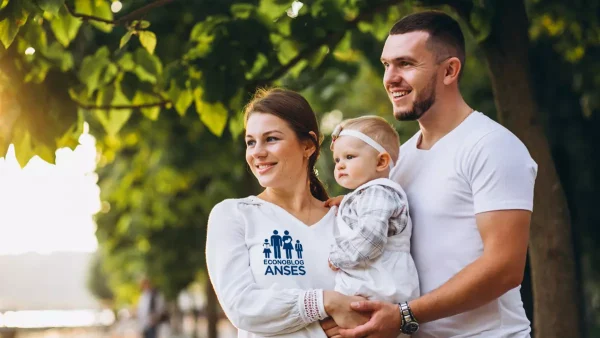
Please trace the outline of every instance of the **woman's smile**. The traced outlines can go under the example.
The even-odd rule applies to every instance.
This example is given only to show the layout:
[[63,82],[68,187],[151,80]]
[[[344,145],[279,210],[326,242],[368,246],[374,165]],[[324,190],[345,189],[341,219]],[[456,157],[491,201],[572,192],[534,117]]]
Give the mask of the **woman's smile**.
[[259,163],[261,164],[256,164],[257,173],[262,175],[266,173],[276,165],[278,163]]

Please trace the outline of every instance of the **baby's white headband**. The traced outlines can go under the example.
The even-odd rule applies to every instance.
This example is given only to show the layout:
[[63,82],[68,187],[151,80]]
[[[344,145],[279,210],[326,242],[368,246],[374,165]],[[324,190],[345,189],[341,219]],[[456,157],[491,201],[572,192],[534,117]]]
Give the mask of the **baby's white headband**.
[[[383,146],[382,146],[377,142],[365,134],[359,131],[353,130],[342,129],[342,125],[337,125],[332,134],[332,143],[330,148],[333,149],[334,142],[341,136],[351,136],[359,139],[366,143],[375,149],[380,153],[388,153]],[[393,160],[390,155],[390,169],[395,165]]]

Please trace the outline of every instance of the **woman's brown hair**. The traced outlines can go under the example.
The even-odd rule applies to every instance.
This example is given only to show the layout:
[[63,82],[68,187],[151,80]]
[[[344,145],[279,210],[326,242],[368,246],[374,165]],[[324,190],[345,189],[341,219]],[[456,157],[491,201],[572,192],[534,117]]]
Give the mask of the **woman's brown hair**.
[[[303,96],[293,91],[277,88],[271,89],[258,89],[251,101],[246,105],[244,118],[245,124],[252,113],[262,113],[271,114],[285,120],[294,132],[300,141],[310,140],[315,145],[315,150],[309,158],[307,167],[311,194],[316,198],[322,201],[326,201],[329,197],[322,183],[316,175],[315,164],[319,156],[322,139],[319,128],[316,116],[310,105]],[[316,138],[310,134],[311,130],[318,137]]]

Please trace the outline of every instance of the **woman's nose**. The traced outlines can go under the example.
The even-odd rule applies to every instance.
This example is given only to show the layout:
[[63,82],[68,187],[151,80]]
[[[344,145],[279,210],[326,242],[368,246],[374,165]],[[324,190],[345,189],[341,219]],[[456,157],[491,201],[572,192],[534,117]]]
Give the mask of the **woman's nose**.
[[263,145],[258,143],[253,147],[251,155],[256,158],[265,157],[267,154],[267,152],[264,146],[261,146]]

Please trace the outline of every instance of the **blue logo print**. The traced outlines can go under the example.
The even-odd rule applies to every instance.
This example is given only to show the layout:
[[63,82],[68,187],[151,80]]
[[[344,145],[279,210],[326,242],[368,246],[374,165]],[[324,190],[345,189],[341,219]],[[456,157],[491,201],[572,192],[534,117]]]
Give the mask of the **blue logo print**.
[[[275,229],[270,237],[270,241],[267,237],[263,244],[263,252],[265,256],[264,263],[266,267],[265,275],[305,275],[306,273],[304,266],[304,262],[302,258],[303,247],[299,240],[295,240],[295,245],[293,239],[288,230],[284,230],[284,236],[280,236],[278,231]],[[282,250],[285,251],[285,259],[281,258]],[[296,251],[296,260],[293,256],[293,251]],[[271,253],[273,253],[273,259],[271,259]]]

